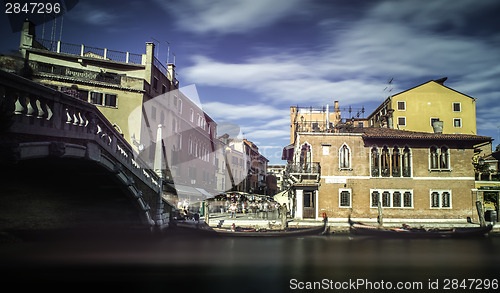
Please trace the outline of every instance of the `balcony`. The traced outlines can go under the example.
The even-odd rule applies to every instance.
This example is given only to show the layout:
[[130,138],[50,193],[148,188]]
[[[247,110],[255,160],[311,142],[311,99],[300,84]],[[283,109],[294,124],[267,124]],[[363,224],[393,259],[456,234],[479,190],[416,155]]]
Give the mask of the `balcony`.
[[135,64],[138,65],[142,65],[143,61],[142,54],[137,54],[112,50],[105,48],[98,48],[82,45],[66,43],[59,41],[48,40],[44,39],[36,38],[34,42],[33,47],[37,49],[47,50],[58,53],[63,53],[77,56],[88,57],[118,62]]
[[87,82],[92,82],[125,87],[130,88],[130,85],[134,85],[138,89],[142,89],[142,80],[138,78],[112,73],[99,72],[64,66],[34,61],[29,61],[29,64],[35,74],[40,75],[45,75],[72,80],[77,80]]
[[319,182],[321,172],[321,168],[319,162],[313,162],[311,163],[301,163],[303,164],[297,163],[287,164],[285,171],[291,181],[292,184],[310,182],[315,182],[315,183]]

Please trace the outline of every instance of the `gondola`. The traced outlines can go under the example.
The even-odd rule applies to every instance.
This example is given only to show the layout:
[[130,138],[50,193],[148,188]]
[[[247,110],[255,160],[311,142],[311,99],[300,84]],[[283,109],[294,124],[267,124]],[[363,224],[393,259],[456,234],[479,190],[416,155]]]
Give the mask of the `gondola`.
[[246,228],[234,227],[225,229],[226,228],[212,228],[218,235],[226,237],[296,237],[318,235],[325,235],[328,230],[327,221],[324,221],[323,225],[315,227],[305,228],[291,228],[278,230],[264,229]]
[[493,226],[489,225],[481,227],[461,228],[439,229],[411,228],[405,224],[403,227],[387,228],[378,227],[358,222],[352,221],[349,217],[350,231],[351,234],[356,235],[380,237],[393,238],[462,238],[483,236],[491,231]]
[[236,227],[234,223],[231,228],[226,228],[210,227],[205,224],[201,225],[190,222],[177,221],[176,228],[186,229],[201,235],[211,236],[232,237],[296,237],[318,235],[324,235],[328,233],[328,219],[325,214],[323,217],[323,225],[315,227],[303,228],[272,229],[262,229],[250,228]]

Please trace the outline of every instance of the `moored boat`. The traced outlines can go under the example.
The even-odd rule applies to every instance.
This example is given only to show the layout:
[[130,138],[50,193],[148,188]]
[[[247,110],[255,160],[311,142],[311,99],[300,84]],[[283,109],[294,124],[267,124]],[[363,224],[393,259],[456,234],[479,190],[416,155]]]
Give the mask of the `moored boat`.
[[313,227],[301,228],[297,227],[282,229],[259,229],[252,227],[245,228],[243,227],[238,227],[233,223],[231,228],[210,227],[205,224],[201,225],[196,223],[180,221],[176,221],[176,228],[186,229],[192,232],[207,235],[229,237],[296,237],[318,235],[325,235],[328,231],[328,219],[326,215],[323,216],[323,225]]
[[371,236],[393,238],[460,238],[484,236],[492,230],[492,225],[477,227],[465,227],[445,229],[438,229],[412,228],[406,225],[400,227],[388,228],[369,225],[359,222],[354,222],[349,217],[350,231],[352,235]]

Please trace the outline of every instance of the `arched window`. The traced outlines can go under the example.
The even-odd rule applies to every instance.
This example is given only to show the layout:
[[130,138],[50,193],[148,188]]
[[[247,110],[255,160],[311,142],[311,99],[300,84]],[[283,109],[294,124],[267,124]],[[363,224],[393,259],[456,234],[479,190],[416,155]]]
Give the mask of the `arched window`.
[[311,168],[311,147],[309,144],[305,143],[302,147],[300,157],[300,165],[302,166],[302,170],[307,173],[311,172],[312,171]]
[[432,192],[431,195],[431,207],[434,208],[439,208],[440,206],[440,196],[438,192]]
[[430,149],[430,168],[433,169],[439,169],[439,156],[437,147],[433,146]]
[[389,150],[387,146],[384,146],[381,152],[381,173],[382,177],[389,177],[390,175],[390,157]]
[[401,160],[399,148],[396,146],[395,146],[392,153],[392,176],[395,177],[400,177],[401,175]]
[[373,191],[371,195],[371,201],[372,199],[371,206],[374,207],[378,207],[378,204],[380,200],[380,193],[377,191]]
[[411,177],[411,158],[410,149],[406,146],[403,151],[402,166],[403,173],[403,177]]
[[430,147],[429,161],[430,159],[429,165],[430,163],[430,170],[449,170],[450,168],[450,157],[449,148],[445,146],[443,146],[439,148],[435,146]]
[[393,207],[401,207],[401,193],[399,191],[395,191],[393,194]]
[[382,207],[390,207],[391,205],[391,197],[390,192],[386,191],[385,190],[382,194]]
[[442,146],[444,147],[441,147],[440,158],[440,162],[439,167],[442,169],[449,169],[449,150],[446,146]]
[[449,192],[443,192],[442,195],[442,206],[440,207],[446,208],[450,208],[451,206],[450,201],[451,203],[451,196]]
[[350,169],[351,167],[351,156],[349,147],[345,144],[343,144],[341,148],[339,150],[339,163],[340,169]]
[[371,150],[371,173],[372,177],[377,177],[380,175],[379,166],[379,155],[377,147],[373,147]]
[[404,208],[405,207],[412,207],[412,193],[408,191],[406,192],[404,192],[403,199]]

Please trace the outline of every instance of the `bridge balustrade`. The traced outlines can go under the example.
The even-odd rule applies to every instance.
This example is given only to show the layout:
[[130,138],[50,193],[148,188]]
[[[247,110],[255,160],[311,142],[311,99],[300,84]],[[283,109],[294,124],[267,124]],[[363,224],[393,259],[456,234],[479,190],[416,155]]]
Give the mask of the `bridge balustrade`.
[[[110,157],[105,164],[117,174],[125,168],[148,187],[154,193],[159,194],[161,181],[159,177],[147,164],[139,158],[134,158],[132,147],[96,107],[96,106],[16,75],[0,70],[0,134],[7,129],[20,143],[29,141],[50,142],[51,155],[62,155],[65,145],[79,145],[80,149],[82,144],[86,146],[85,156],[89,157],[93,156],[91,149],[99,146]],[[149,214],[150,204],[161,210],[164,206],[159,195],[159,202],[149,203],[141,198],[143,190],[136,189],[133,178],[127,177],[130,188],[135,188],[135,194],[143,208],[148,212],[148,216],[150,223],[152,219]],[[162,212],[157,210],[156,215]],[[93,148],[88,142],[92,142]]]

